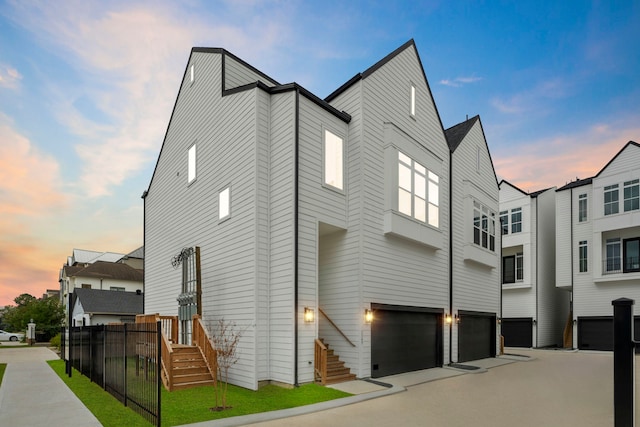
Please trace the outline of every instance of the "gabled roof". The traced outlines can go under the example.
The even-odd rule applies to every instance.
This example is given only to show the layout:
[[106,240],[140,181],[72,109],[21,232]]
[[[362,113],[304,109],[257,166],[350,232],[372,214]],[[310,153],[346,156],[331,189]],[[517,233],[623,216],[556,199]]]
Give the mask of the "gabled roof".
[[143,271],[134,268],[124,263],[117,263],[98,261],[83,268],[65,266],[65,272],[68,277],[82,277],[105,278],[116,280],[143,282]]
[[498,185],[501,187],[503,183],[510,186],[518,191],[524,195],[532,198],[536,198],[537,197],[541,194],[553,188],[554,187],[551,187],[527,193],[527,192],[523,190],[511,183],[506,180],[502,179]]
[[634,141],[628,141],[616,155],[594,176],[589,178],[581,179],[577,179],[557,189],[556,191],[560,191],[578,187],[585,185],[591,184],[594,178],[596,178],[614,162],[621,154],[624,151],[631,145],[640,148],[640,144],[639,144]]
[[137,249],[124,256],[123,258],[129,258],[144,259],[144,246],[142,246]]
[[79,300],[85,313],[100,314],[134,315],[143,313],[143,294],[139,294],[135,292],[112,291],[95,289],[75,288],[74,293],[75,301]]
[[473,126],[479,119],[479,115],[477,115],[445,130],[445,135],[451,152],[453,153],[465,137],[469,132]]
[[93,263],[97,261],[117,262],[119,260],[124,256],[124,254],[111,252],[102,252],[89,250],[77,249],[73,248],[73,264],[82,264]]

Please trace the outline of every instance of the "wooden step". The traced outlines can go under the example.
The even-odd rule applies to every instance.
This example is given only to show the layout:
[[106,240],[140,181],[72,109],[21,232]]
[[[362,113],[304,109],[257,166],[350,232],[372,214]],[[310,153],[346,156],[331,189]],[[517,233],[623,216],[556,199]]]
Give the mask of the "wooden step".
[[174,390],[192,388],[192,387],[207,386],[213,386],[215,381],[211,380],[209,381],[191,382],[175,384],[174,383],[173,388]]
[[330,376],[328,375],[326,380],[326,384],[333,384],[342,382],[351,381],[356,379],[356,374],[347,373],[346,374],[334,375]]
[[207,371],[206,373],[176,374],[174,371],[173,382],[174,384],[187,383],[207,381],[212,381],[211,375]]

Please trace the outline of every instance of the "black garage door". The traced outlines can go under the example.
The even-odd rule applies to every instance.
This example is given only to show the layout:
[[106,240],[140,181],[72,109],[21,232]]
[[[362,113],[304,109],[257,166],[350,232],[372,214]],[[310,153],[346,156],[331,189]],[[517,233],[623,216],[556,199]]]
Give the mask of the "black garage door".
[[458,362],[462,362],[481,359],[496,356],[496,318],[495,314],[473,312],[459,311],[458,338]]
[[532,347],[533,329],[533,318],[502,318],[502,335],[504,338],[504,345],[507,347],[521,347],[530,348]]
[[441,311],[416,307],[396,306],[373,304],[374,316],[371,332],[372,347],[371,352],[372,378],[430,368],[442,365],[442,315]]
[[578,337],[578,349],[587,350],[596,350],[613,351],[613,317],[577,317]]

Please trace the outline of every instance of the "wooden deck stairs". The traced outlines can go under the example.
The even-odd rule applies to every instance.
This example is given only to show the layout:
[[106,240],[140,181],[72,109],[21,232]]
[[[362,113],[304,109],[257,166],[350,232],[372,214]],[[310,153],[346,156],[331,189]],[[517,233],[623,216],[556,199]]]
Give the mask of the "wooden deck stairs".
[[171,353],[172,381],[171,379],[172,390],[182,389],[206,385],[215,385],[215,382],[204,358],[200,350],[196,345],[192,346],[176,344],[171,344],[172,349]]
[[324,342],[324,339],[316,340],[316,372],[315,379],[318,384],[326,385],[355,380],[357,375],[351,373],[349,368],[345,366],[345,362],[340,360],[339,356],[335,354],[334,349],[329,348],[329,345]]

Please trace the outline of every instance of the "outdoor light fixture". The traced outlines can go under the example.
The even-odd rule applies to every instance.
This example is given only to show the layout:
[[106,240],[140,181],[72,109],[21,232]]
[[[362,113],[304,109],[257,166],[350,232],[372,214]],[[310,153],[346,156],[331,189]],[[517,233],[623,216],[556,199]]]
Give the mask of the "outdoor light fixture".
[[447,324],[451,324],[452,322],[452,318],[450,314],[445,314],[445,321]]
[[364,317],[365,321],[365,323],[369,324],[372,323],[373,319],[373,313],[371,309],[365,309]]
[[304,309],[304,320],[306,323],[310,323],[314,322],[314,311],[312,308],[306,307]]
[[458,314],[455,314],[455,323],[458,324],[459,324],[461,319],[460,318]]
[[498,317],[497,320],[497,324],[501,324],[501,318]]

